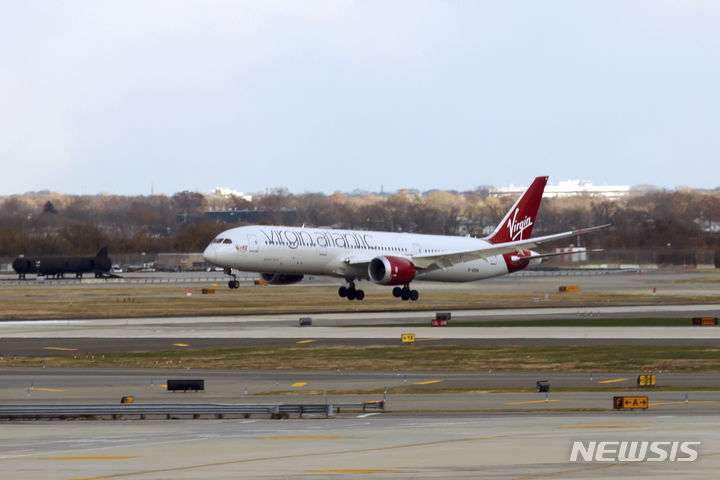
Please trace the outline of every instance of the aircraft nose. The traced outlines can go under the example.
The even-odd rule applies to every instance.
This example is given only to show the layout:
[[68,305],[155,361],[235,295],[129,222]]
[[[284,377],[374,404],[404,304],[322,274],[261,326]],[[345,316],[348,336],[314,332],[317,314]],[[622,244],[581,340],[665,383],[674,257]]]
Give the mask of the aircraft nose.
[[204,251],[202,255],[203,259],[207,262],[212,264],[216,264],[217,258],[218,257],[215,246],[213,244],[209,244]]

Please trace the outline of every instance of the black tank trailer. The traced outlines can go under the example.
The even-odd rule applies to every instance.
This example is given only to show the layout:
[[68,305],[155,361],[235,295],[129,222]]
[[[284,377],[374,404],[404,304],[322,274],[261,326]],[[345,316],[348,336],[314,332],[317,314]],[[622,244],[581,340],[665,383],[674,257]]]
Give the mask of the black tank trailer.
[[75,273],[76,278],[82,278],[83,273],[94,273],[96,278],[100,278],[109,272],[112,264],[108,252],[107,247],[103,247],[95,256],[58,256],[36,257],[26,257],[22,254],[14,260],[12,264],[14,271],[18,274],[20,279],[24,279],[26,274],[30,273],[34,273],[40,276],[54,276],[57,278],[63,278],[66,273]]

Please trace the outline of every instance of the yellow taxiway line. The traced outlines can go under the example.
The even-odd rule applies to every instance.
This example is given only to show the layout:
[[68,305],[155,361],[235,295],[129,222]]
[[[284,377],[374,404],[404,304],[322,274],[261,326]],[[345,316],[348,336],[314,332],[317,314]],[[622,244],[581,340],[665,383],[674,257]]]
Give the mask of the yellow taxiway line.
[[640,425],[577,425],[575,426],[564,426],[559,428],[566,429],[621,429],[636,428]]
[[606,384],[619,382],[626,381],[630,380],[630,378],[620,378],[618,379],[614,379],[601,381],[597,382],[601,384]]
[[405,473],[410,472],[410,470],[390,469],[330,469],[328,470],[307,470],[304,472],[311,473],[335,473],[358,474],[388,473]]
[[427,380],[429,381],[417,382],[416,381],[415,385],[425,385],[437,383],[443,382],[445,380]]
[[562,401],[559,399],[548,399],[546,400],[545,399],[541,400],[526,401],[510,402],[504,404],[506,405],[514,405],[527,404],[542,403],[551,402],[555,402]]
[[45,459],[50,460],[103,460],[120,459],[124,459],[137,458],[137,456],[68,456],[66,457],[49,457]]

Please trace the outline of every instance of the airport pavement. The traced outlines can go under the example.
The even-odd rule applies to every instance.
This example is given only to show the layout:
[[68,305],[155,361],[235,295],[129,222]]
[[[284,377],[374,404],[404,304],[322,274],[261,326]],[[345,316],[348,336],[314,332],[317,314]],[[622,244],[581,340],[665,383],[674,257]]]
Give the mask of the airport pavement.
[[[702,388],[720,388],[720,374],[657,374],[658,384],[673,390],[632,391],[637,373],[577,374],[562,373],[428,372],[264,371],[206,371],[186,364],[180,369],[135,370],[107,369],[0,368],[0,401],[4,404],[55,403],[118,403],[122,396],[133,395],[137,402],[289,403],[327,400],[347,402],[381,399],[387,386],[388,413],[344,414],[335,419],[269,420],[261,418],[216,420],[3,422],[0,432],[0,478],[67,479],[94,478],[184,479],[195,478],[341,478],[540,478],[713,478],[720,467],[720,392]],[[0,324],[0,353],[18,355],[79,352],[91,352],[277,344],[284,345],[314,338],[313,344],[394,344],[408,328],[347,326],[380,323],[413,323],[416,336],[443,344],[627,344],[718,345],[720,334],[716,327],[432,328],[423,326],[435,312],[361,313],[313,315],[313,328],[297,327],[298,315],[125,319],[93,319],[77,321],[4,322]],[[462,285],[430,285],[426,288],[458,290],[479,288],[499,292],[517,288],[534,291],[556,291],[558,282],[582,283],[583,288],[606,293],[659,291],[717,297],[717,283],[700,273],[654,272],[649,275],[622,275],[559,279],[524,277]],[[586,318],[717,316],[720,304],[700,304],[692,306],[615,306],[599,308],[478,310],[453,312],[453,318],[468,321],[499,319]],[[700,458],[694,462],[568,462],[573,441],[701,441]],[[611,411],[614,394],[647,394],[651,402],[648,411]],[[196,393],[169,393],[162,387],[169,378],[204,378],[207,390]],[[530,391],[538,379],[550,381],[549,395]]]
[[[0,404],[55,403],[118,403],[123,396],[134,396],[137,403],[322,403],[326,400],[337,403],[371,401],[386,398],[389,411],[442,412],[446,411],[555,410],[611,409],[613,395],[648,395],[652,409],[678,414],[719,411],[720,405],[720,374],[700,374],[666,373],[656,375],[658,387],[673,388],[669,391],[658,388],[635,389],[637,374],[626,372],[595,374],[580,373],[514,372],[377,372],[337,371],[271,371],[160,369],[137,369],[14,368],[0,370]],[[202,379],[205,383],[205,391],[181,393],[167,391],[165,385],[168,379]],[[538,380],[548,381],[550,388],[549,394],[534,392]]]
[[[548,338],[571,339],[626,339],[630,338],[655,340],[670,339],[720,340],[720,329],[694,327],[583,327],[583,322],[598,318],[649,317],[687,317],[704,316],[717,316],[720,305],[712,303],[683,305],[638,305],[583,308],[571,307],[465,310],[452,312],[452,322],[502,320],[511,324],[516,320],[556,318],[577,320],[579,327],[464,327],[434,328],[429,326],[435,312],[361,312],[311,314],[313,325],[309,327],[298,327],[300,315],[283,314],[267,315],[187,317],[112,318],[93,318],[78,320],[41,320],[0,322],[0,338],[246,338],[337,338],[396,339],[411,328],[418,337],[464,339]],[[390,326],[399,323],[411,325],[402,327]],[[369,325],[388,325],[369,329]]]
[[[66,421],[3,424],[0,435],[0,475],[4,478],[61,479],[122,479],[273,478],[325,479],[330,478],[485,478],[510,479],[559,478],[707,479],[716,477],[720,464],[719,414],[677,415],[637,412],[579,413],[545,412],[538,414],[469,414],[416,415],[358,414],[327,420],[270,420],[250,419],[107,422]],[[669,461],[586,461],[570,462],[574,441],[591,442],[634,441],[697,442],[698,460],[689,462]],[[655,457],[646,453],[644,459]]]

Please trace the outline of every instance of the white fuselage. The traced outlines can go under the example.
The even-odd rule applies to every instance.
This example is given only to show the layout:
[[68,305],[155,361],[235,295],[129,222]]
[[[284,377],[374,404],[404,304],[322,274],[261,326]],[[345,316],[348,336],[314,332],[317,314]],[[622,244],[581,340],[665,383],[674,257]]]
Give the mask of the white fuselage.
[[[248,226],[226,230],[210,243],[203,254],[204,258],[212,264],[237,270],[254,272],[336,276],[345,278],[368,279],[367,264],[358,261],[381,256],[393,256],[411,259],[415,255],[421,255],[475,249],[489,244],[486,240],[466,237],[346,230],[273,226]],[[439,269],[428,272],[419,272],[415,279],[452,282],[467,282],[507,274],[509,270],[502,254],[453,265],[445,269]]]

